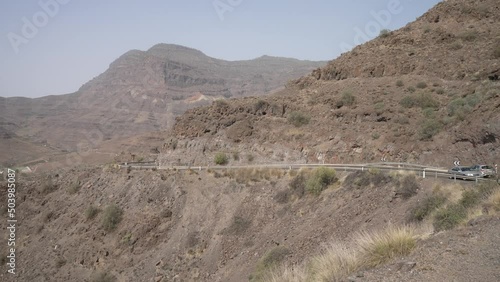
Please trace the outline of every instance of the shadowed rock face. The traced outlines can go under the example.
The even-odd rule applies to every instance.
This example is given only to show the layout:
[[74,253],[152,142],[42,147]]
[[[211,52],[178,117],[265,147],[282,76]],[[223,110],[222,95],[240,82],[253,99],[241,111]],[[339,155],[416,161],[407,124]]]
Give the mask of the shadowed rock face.
[[230,62],[209,57],[197,50],[177,45],[159,44],[146,51],[132,50],[124,54],[114,61],[106,71],[82,86],[76,93],[59,96],[50,96],[36,99],[16,98],[5,98],[2,103],[8,110],[2,112],[0,117],[19,126],[19,131],[15,132],[34,141],[43,142],[73,151],[82,142],[93,147],[102,141],[118,137],[125,137],[152,131],[168,129],[173,125],[174,118],[189,108],[209,104],[214,100],[253,95],[262,95],[281,88],[290,80],[301,76],[326,63],[264,56],[253,60]]

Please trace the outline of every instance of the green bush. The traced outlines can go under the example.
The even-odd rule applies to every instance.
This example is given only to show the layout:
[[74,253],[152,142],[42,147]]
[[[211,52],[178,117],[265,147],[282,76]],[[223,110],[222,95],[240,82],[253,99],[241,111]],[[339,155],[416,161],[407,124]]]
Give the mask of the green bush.
[[379,102],[375,104],[374,107],[374,108],[377,113],[381,113],[383,112],[385,108],[385,104],[383,102]]
[[453,228],[459,224],[467,218],[467,209],[463,205],[459,204],[452,204],[445,208],[438,211],[434,218],[433,226],[436,231],[448,230]]
[[422,89],[426,88],[427,86],[428,85],[424,82],[418,82],[416,86],[417,88]]
[[218,152],[215,156],[214,159],[215,164],[220,165],[226,165],[228,162],[228,158],[226,154],[222,152]]
[[411,86],[410,85],[407,89],[408,91],[412,93],[416,91],[415,87]]
[[318,195],[331,184],[335,183],[339,179],[337,179],[335,170],[329,168],[323,167],[314,169],[306,182],[306,188],[309,193],[316,195]]
[[93,219],[98,214],[100,210],[96,207],[92,205],[91,205],[86,209],[85,213],[85,217],[89,220]]
[[356,98],[349,92],[344,92],[340,100],[338,100],[336,104],[337,108],[340,108],[344,106],[351,106],[355,104],[356,100]]
[[427,119],[422,123],[420,131],[420,140],[429,140],[431,139],[437,134],[441,131],[442,127],[441,123],[438,121],[434,119]]
[[405,86],[404,85],[403,81],[402,80],[398,80],[397,82],[396,80],[396,86],[401,87]]
[[102,223],[102,227],[107,231],[113,231],[121,221],[122,219],[123,212],[121,208],[114,204],[110,205],[110,206],[106,207],[104,211],[103,212]]
[[400,104],[402,106],[405,108],[411,108],[416,105],[415,104],[414,98],[411,96],[406,96],[401,99]]
[[441,95],[445,93],[444,89],[442,88],[438,88],[436,91],[437,94]]
[[310,117],[307,116],[300,112],[299,112],[293,111],[295,112],[291,112],[288,117],[288,121],[295,126],[298,127],[308,124],[310,120]]
[[419,107],[423,109],[428,108],[439,108],[440,105],[438,101],[433,98],[431,94],[425,93],[423,93],[419,95],[410,95],[405,97],[400,101],[400,105],[406,108]]
[[384,38],[389,36],[391,31],[387,29],[382,29],[379,34],[380,37]]
[[433,194],[422,199],[420,203],[410,210],[409,217],[409,221],[421,221],[424,219],[434,211],[443,205],[446,201],[446,197],[442,195],[438,194]]
[[425,117],[429,119],[431,119],[435,117],[435,111],[436,113],[435,109],[431,108],[424,108],[422,112]]
[[462,197],[459,202],[460,205],[467,209],[474,207],[479,204],[481,200],[481,196],[478,191],[471,190],[467,190],[462,192]]

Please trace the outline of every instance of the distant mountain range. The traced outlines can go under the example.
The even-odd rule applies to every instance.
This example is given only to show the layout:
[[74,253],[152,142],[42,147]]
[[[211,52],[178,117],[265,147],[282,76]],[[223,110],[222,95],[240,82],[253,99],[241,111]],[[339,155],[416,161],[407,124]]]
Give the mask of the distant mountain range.
[[302,61],[294,59],[264,56],[252,60],[238,61],[226,61],[209,57],[197,50],[177,45],[167,44],[158,44],[146,51],[132,50],[124,54],[110,64],[108,70],[85,84],[76,92],[71,94],[30,99],[26,98],[0,98],[0,122],[1,142],[7,142],[4,137],[14,138],[21,137],[25,140],[66,150],[76,150],[78,146],[91,147],[102,141],[120,137],[126,137],[146,132],[171,128],[175,118],[189,108],[209,104],[214,100],[246,96],[263,95],[282,88],[288,80],[295,79],[327,63],[325,62]]

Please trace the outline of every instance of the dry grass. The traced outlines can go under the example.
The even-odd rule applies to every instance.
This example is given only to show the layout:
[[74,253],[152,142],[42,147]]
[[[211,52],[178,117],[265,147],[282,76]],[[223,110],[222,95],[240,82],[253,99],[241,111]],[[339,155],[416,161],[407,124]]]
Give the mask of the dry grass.
[[357,244],[359,248],[361,264],[365,266],[372,267],[379,265],[388,261],[393,258],[406,255],[410,253],[416,245],[414,229],[406,226],[402,227],[395,227],[391,226],[381,233],[362,233],[357,240]]
[[[377,266],[397,257],[407,255],[413,250],[416,245],[416,228],[407,226],[399,227],[390,226],[381,232],[367,233],[360,233],[351,245],[341,244],[332,244],[321,254],[309,260],[308,266],[298,266],[294,267],[288,266],[274,269],[263,281],[275,282],[288,281],[316,281],[320,282],[333,281],[342,281],[349,275],[361,269]],[[426,234],[430,233],[428,228],[424,230]]]
[[264,180],[279,179],[285,175],[285,171],[281,169],[265,168],[260,169],[252,168],[246,168],[242,169],[238,169],[230,170],[226,171],[224,176],[226,176],[236,180],[237,183],[243,184],[247,184],[251,182],[258,182]]
[[487,204],[489,204],[495,212],[500,212],[500,190],[499,190],[495,192],[497,193],[492,194],[489,199],[488,198]]
[[328,247],[324,253],[312,259],[309,265],[308,269],[310,281],[337,281],[347,276],[351,273],[357,270],[360,266],[360,261],[359,254],[346,246],[341,244],[333,244]]
[[306,273],[302,267],[284,266],[282,267],[277,269],[268,274],[264,281],[271,282],[302,282],[307,281]]

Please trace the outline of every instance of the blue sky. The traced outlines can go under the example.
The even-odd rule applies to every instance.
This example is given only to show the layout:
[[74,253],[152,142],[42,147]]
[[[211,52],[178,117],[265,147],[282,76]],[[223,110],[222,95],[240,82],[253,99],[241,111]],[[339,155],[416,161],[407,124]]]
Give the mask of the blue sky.
[[353,46],[360,41],[359,31],[368,35],[378,32],[377,28],[397,29],[414,20],[440,1],[436,0],[345,0],[341,1],[329,0],[155,0],[148,1],[130,0],[36,0],[14,1],[0,1],[0,96],[6,97],[15,96],[36,97],[74,92],[84,83],[106,70],[111,62],[127,51],[133,49],[146,50],[158,43],[173,43],[198,49],[212,57],[228,60],[239,60],[250,59],[265,55],[288,57],[312,60],[330,60],[336,58],[346,46]]

